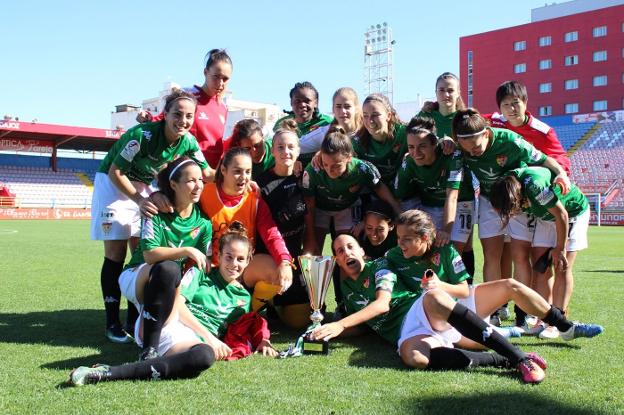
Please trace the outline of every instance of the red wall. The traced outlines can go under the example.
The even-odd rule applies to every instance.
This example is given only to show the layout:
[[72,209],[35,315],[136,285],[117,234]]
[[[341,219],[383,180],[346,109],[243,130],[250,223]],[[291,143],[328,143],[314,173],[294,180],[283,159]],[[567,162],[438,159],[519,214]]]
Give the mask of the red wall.
[[[462,83],[462,95],[467,102],[468,71],[467,51],[473,50],[473,106],[484,112],[496,111],[495,91],[499,84],[507,80],[517,79],[527,85],[529,100],[529,109],[537,116],[539,107],[548,105],[552,106],[552,115],[565,115],[564,104],[575,102],[579,104],[579,113],[593,112],[593,100],[608,100],[608,111],[622,109],[624,96],[623,76],[624,72],[624,31],[624,5],[592,11],[508,28],[460,38],[460,76]],[[608,75],[608,85],[599,87],[593,87],[593,76]],[[593,62],[593,51],[607,50],[607,62]],[[607,36],[594,38],[592,34],[592,28],[607,25]],[[579,62],[576,66],[564,66],[564,56],[577,54]],[[579,88],[575,90],[564,90],[564,80],[578,79]],[[578,31],[578,38],[576,42],[564,43],[565,32]],[[539,83],[552,82],[552,93],[539,93]],[[552,69],[539,70],[539,60],[552,59]],[[551,46],[540,47],[538,39],[543,36],[551,36]],[[526,63],[526,73],[514,74],[515,63]],[[514,52],[514,42],[526,40],[526,50]]]

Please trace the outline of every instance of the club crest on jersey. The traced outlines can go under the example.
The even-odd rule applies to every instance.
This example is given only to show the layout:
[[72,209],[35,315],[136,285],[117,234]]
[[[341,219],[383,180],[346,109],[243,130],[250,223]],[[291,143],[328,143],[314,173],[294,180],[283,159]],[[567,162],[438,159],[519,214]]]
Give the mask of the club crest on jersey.
[[310,186],[310,179],[309,175],[307,171],[305,171],[303,172],[302,183],[302,187],[308,189]]
[[190,233],[190,235],[193,240],[197,237],[200,232],[200,227],[195,227]]
[[497,155],[496,158],[496,163],[501,167],[503,167],[506,163],[508,159],[509,158],[505,155]]
[[366,288],[368,288],[370,283],[369,280],[369,278],[366,278],[363,283],[363,287]]
[[101,226],[102,230],[105,234],[108,234],[110,231],[112,227],[112,222],[103,222]]
[[441,265],[440,264],[440,255],[439,253],[435,253],[431,258],[431,262],[437,266]]
[[143,136],[146,140],[150,141],[152,137],[152,135],[151,131],[143,131]]
[[398,153],[399,152],[401,147],[401,143],[398,142],[393,145],[392,150],[394,153]]
[[206,120],[210,119],[209,118],[205,112],[204,111],[200,112],[196,119]]

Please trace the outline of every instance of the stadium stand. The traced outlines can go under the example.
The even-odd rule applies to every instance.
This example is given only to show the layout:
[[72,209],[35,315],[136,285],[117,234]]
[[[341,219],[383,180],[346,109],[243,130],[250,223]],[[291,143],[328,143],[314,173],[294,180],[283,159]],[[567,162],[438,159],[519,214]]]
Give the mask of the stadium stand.
[[555,128],[558,137],[564,149],[567,151],[583,137],[591,128],[595,123],[591,122],[592,123],[584,123],[565,125],[559,126]]

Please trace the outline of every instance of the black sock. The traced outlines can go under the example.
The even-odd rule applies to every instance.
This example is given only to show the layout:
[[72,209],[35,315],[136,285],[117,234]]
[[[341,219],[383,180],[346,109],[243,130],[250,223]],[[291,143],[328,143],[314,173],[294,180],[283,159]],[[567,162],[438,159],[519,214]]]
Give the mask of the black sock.
[[154,264],[150,272],[150,277],[145,287],[144,294],[143,325],[143,348],[152,347],[157,348],[159,343],[161,330],[164,324],[172,311],[176,295],[176,289],[179,285],[181,280],[181,270],[177,263],[173,261],[164,261]]
[[527,313],[522,310],[517,304],[514,305],[515,321],[515,325],[519,327],[523,326],[525,322],[527,315]]
[[485,346],[495,351],[508,359],[513,367],[521,361],[525,359],[525,354],[519,349],[513,345],[499,333],[490,326],[476,314],[461,304],[456,303],[447,321],[463,335],[468,338]]
[[570,329],[574,324],[566,318],[564,314],[560,309],[556,307],[551,305],[551,307],[547,313],[541,320],[549,325],[557,327],[560,332],[564,332]]
[[120,380],[124,379],[143,380],[156,380],[165,379],[188,378],[196,377],[203,371],[209,368],[213,363],[215,359],[213,350],[207,344],[196,344],[187,351],[169,356],[156,358],[150,360],[111,367],[109,372],[104,375],[102,380]]
[[464,251],[461,256],[467,272],[471,276],[467,280],[468,285],[472,285],[475,272],[475,261],[474,250]]
[[[130,331],[135,325],[139,314],[136,307],[132,302],[128,301],[127,304],[126,329],[127,327]],[[134,336],[134,332],[131,332],[130,335]]]
[[496,353],[480,352],[469,351],[461,349],[442,347],[432,348],[430,352],[428,368],[434,370],[444,370],[463,369],[471,367],[486,366],[503,367],[507,367],[508,363],[508,359]]
[[119,315],[121,294],[118,280],[123,268],[123,262],[116,262],[105,257],[104,260],[101,271],[101,286],[105,309],[106,319],[106,326],[107,328],[113,325],[120,325]]

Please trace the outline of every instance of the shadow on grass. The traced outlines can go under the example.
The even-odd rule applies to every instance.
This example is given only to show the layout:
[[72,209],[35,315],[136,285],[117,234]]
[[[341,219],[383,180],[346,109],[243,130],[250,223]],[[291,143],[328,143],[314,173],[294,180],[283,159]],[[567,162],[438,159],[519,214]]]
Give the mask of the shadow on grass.
[[529,414],[533,415],[542,414],[591,415],[606,413],[595,409],[583,409],[547,397],[543,394],[539,394],[528,385],[525,391],[483,393],[467,395],[450,394],[440,395],[436,397],[420,397],[416,396],[406,401],[407,406],[412,408],[411,413],[422,413],[427,415],[456,413],[469,414],[507,414]]
[[582,272],[601,273],[611,273],[620,274],[624,273],[624,270],[582,270]]
[[[104,326],[101,322],[103,315],[102,310],[90,309],[83,309],[79,310],[62,310],[45,312],[17,313],[0,313],[0,339],[4,343],[43,344],[49,346],[80,347],[87,347],[99,349],[101,353],[96,357],[101,361],[110,361],[115,362],[136,360],[138,351],[137,345],[131,344],[115,344],[108,342],[104,336]],[[97,362],[91,360],[91,364]]]

